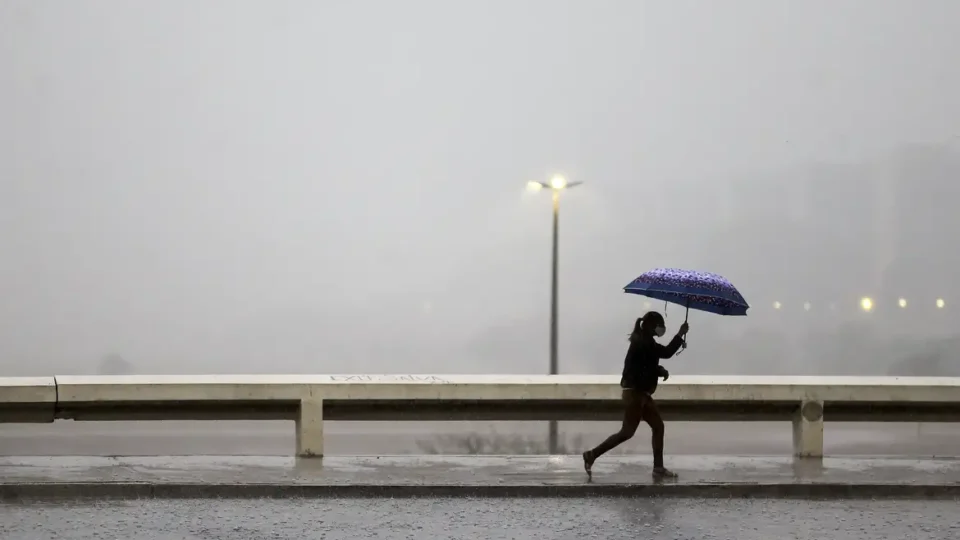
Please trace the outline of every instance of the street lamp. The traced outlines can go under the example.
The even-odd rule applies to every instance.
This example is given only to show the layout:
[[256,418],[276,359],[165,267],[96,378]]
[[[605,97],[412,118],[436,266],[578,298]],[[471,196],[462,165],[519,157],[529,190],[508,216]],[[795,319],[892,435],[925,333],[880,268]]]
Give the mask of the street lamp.
[[[550,333],[550,359],[549,372],[552,376],[558,374],[558,244],[559,222],[559,208],[560,192],[578,186],[583,182],[569,182],[562,176],[556,175],[547,182],[538,182],[534,181],[528,182],[528,188],[532,191],[551,190],[552,198],[553,217],[551,284]],[[557,423],[554,419],[549,422],[549,451],[552,455],[558,452],[558,436]]]
[[863,297],[860,301],[860,308],[865,312],[869,312],[873,310],[874,304],[872,299],[868,297]]

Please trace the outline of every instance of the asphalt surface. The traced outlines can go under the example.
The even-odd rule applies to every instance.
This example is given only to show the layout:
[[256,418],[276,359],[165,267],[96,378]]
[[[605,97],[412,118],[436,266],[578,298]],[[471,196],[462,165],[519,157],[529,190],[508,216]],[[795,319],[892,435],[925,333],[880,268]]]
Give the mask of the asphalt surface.
[[[0,424],[0,455],[293,455],[295,446],[294,424],[290,422],[165,422],[85,422],[59,421],[52,424]],[[461,454],[479,452],[507,454],[545,453],[546,423],[532,422],[471,423],[465,422],[326,422],[325,427],[325,454],[330,455],[354,455],[446,453]],[[960,456],[960,424],[905,424],[829,423],[825,424],[825,452],[832,456],[887,455],[910,456]],[[792,430],[790,422],[722,423],[698,423],[676,422],[667,424],[666,447],[668,454],[707,455],[790,455],[792,451]],[[593,446],[618,429],[618,424],[605,422],[566,423],[559,424],[571,453]],[[649,430],[642,425],[635,438],[616,450],[623,453],[650,454]],[[481,434],[481,446],[469,441],[470,434]]]
[[[61,422],[43,425],[0,425],[0,470],[0,537],[4,540],[101,540],[112,538],[152,540],[375,539],[574,539],[767,540],[771,538],[856,540],[881,538],[955,540],[960,537],[960,499],[960,460],[929,457],[960,455],[960,427],[953,424],[827,424],[824,461],[792,461],[790,423],[709,424],[679,423],[667,425],[668,464],[682,475],[675,483],[656,484],[650,476],[649,435],[643,429],[622,450],[635,456],[611,455],[596,464],[593,483],[587,483],[577,456],[494,457],[412,456],[431,446],[439,452],[464,453],[474,432],[489,442],[479,450],[509,453],[547,433],[544,423],[326,423],[326,459],[293,460],[294,428],[290,422],[193,422],[91,423]],[[562,424],[572,451],[599,441],[618,426],[607,423]],[[933,499],[913,500],[930,488],[936,488]]]
[[960,535],[956,501],[812,501],[601,498],[581,499],[395,499],[377,498],[373,499],[255,500],[144,500],[82,504],[0,504],[0,538],[7,540],[96,540],[113,539],[162,540],[233,540],[440,539],[609,540],[646,538],[660,540],[767,540],[780,538],[795,540],[872,540],[883,537],[904,540],[956,540]]

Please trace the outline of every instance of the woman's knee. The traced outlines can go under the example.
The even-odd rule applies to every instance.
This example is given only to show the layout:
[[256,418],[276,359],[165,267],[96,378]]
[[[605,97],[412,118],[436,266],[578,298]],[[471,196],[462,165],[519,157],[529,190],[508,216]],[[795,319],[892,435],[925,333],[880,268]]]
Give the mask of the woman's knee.
[[631,439],[635,434],[637,430],[638,425],[629,425],[627,426],[623,426],[619,432],[619,438],[624,441]]
[[658,419],[647,421],[650,427],[652,432],[656,435],[660,435],[664,434],[665,430],[665,426],[663,421],[658,418]]

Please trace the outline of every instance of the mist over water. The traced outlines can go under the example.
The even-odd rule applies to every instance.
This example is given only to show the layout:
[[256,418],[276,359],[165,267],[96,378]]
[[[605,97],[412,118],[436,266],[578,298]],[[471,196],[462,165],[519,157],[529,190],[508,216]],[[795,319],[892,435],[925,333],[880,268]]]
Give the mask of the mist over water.
[[[670,366],[673,373],[960,375],[956,232],[960,138],[960,43],[955,36],[960,4],[946,0],[670,2],[613,1],[351,2],[171,1],[147,4],[102,0],[68,3],[7,0],[0,7],[0,376],[102,373],[269,373],[281,372],[538,373],[547,371],[550,261],[550,196],[523,192],[526,183],[560,174],[585,184],[562,195],[560,235],[560,366],[563,373],[619,373],[633,317],[660,306],[620,292],[631,279],[653,267],[676,266],[720,272],[735,283],[753,307],[746,319],[691,314],[690,349]],[[682,321],[682,308],[667,308],[668,332]],[[863,296],[873,300],[872,312],[860,309]]]

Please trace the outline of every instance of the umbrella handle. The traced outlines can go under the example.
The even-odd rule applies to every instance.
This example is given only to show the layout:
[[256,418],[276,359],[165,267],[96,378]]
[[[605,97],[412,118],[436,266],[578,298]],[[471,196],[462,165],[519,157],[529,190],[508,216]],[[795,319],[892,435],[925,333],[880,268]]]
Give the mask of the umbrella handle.
[[[685,319],[684,323],[688,323],[689,313],[689,298],[687,301],[686,308]],[[682,343],[682,348],[687,348],[687,342],[686,335],[684,335]]]

